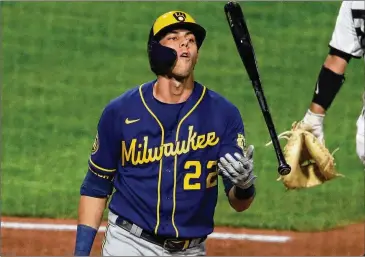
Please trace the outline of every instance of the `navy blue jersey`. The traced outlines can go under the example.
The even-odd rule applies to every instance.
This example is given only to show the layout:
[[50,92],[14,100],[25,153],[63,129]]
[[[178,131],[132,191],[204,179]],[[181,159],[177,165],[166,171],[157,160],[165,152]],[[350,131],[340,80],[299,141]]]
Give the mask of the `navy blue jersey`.
[[[186,102],[179,104],[165,104],[156,100],[153,95],[154,80],[132,89],[113,100],[105,107],[99,121],[96,140],[89,161],[89,171],[104,178],[113,178],[114,191],[108,209],[147,230],[164,236],[177,237],[200,237],[210,234],[214,227],[214,213],[217,201],[218,186],[217,163],[218,159],[227,153],[242,152],[244,141],[244,127],[239,110],[223,97],[196,82],[192,93]],[[231,183],[224,183],[226,194],[231,187]]]

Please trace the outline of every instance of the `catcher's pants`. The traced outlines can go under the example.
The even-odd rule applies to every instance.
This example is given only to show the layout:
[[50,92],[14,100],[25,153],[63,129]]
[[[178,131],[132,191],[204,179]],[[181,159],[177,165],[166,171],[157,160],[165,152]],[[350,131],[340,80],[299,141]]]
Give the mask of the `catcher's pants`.
[[[117,215],[109,211],[108,218],[108,223],[103,242],[101,254],[103,256],[172,256],[176,255],[181,256],[206,256],[205,242],[200,244],[195,247],[182,251],[172,253],[166,250],[162,247],[147,241],[130,232],[127,231],[116,224]],[[136,232],[139,229],[135,229]]]
[[358,156],[364,165],[365,165],[365,122],[365,107],[363,107],[362,111],[356,123],[357,128],[356,139],[356,151]]

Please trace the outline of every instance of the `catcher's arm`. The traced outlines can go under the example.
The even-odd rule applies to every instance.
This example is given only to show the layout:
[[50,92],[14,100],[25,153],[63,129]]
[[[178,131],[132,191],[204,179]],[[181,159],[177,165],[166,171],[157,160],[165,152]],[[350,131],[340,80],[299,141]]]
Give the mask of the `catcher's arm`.
[[319,138],[323,143],[323,121],[326,112],[330,107],[345,80],[345,72],[349,62],[353,57],[360,58],[363,52],[359,41],[357,37],[355,27],[353,22],[351,9],[352,1],[344,1],[341,5],[329,45],[330,48],[329,53],[322,67],[318,77],[313,96],[312,101],[304,118],[302,121],[307,124],[313,126],[313,134]]
[[321,69],[319,76],[318,75],[316,86],[313,95],[312,102],[309,109],[312,112],[316,114],[325,114],[327,109],[329,109],[336,96],[339,91],[345,80],[345,76],[344,76],[348,63],[351,58],[351,55],[340,51],[333,48],[331,48],[330,52],[327,57]]
[[324,114],[326,110],[328,110],[345,80],[344,75],[348,64],[353,57],[359,58],[364,54],[359,40],[356,31],[353,19],[352,8],[352,1],[347,2],[345,1],[341,3],[341,4],[329,45],[330,50],[319,75],[312,101],[313,105],[310,110],[315,113]]
[[345,80],[344,73],[351,57],[350,55],[333,48],[331,48],[330,52],[325,61],[320,71],[316,84],[311,103],[301,123],[312,126],[312,132],[323,144],[324,140],[323,124],[326,112],[330,107]]

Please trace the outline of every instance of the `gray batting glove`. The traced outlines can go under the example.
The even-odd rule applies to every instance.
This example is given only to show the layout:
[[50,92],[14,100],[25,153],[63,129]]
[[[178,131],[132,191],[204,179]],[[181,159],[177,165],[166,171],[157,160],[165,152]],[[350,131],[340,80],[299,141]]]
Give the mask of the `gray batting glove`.
[[253,173],[253,169],[254,165],[253,162],[253,158],[254,146],[250,145],[247,150],[247,152],[243,155],[237,152],[233,155],[237,158],[235,158],[230,154],[228,153],[223,157],[220,158],[220,162],[218,164],[218,170],[221,175],[229,179],[234,185],[243,189],[247,189],[253,184],[257,177]]

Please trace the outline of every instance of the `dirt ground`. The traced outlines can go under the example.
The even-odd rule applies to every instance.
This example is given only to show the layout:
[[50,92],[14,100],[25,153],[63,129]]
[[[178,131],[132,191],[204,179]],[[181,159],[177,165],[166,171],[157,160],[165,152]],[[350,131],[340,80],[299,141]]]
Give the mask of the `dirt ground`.
[[[261,242],[245,240],[207,239],[207,255],[212,256],[271,256],[275,255],[286,256],[360,256],[364,255],[365,233],[365,223],[349,226],[329,231],[310,233],[303,233],[280,231],[257,230],[245,229],[236,229],[220,227],[215,230],[215,232],[233,233],[242,233],[255,235],[260,234],[260,235],[289,236],[291,240],[279,243],[269,242]],[[72,256],[75,239],[75,231],[60,231],[28,230],[1,228],[1,256]],[[2,217],[2,222],[25,222],[36,223],[69,224],[76,225],[76,221],[72,220],[30,219]],[[92,256],[100,256],[100,250],[102,239],[104,233],[98,233],[92,252]]]

